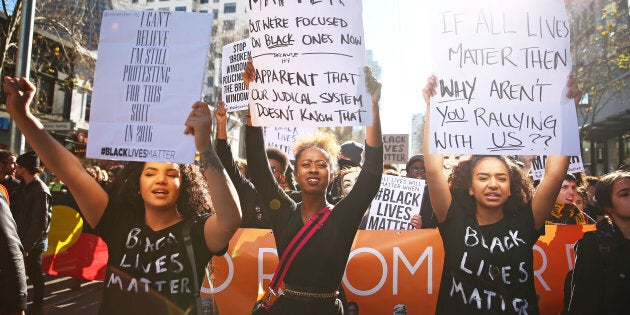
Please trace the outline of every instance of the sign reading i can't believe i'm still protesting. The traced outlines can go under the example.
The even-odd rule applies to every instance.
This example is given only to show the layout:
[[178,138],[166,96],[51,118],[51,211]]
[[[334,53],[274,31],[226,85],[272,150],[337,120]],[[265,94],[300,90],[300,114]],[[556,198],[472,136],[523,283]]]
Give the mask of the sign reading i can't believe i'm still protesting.
[[87,147],[87,157],[92,158],[116,160],[190,163],[194,161],[195,149],[193,137],[184,135],[184,125],[193,103],[201,99],[205,67],[210,41],[212,15],[186,12],[144,11],[105,11],[103,15],[94,84],[90,126],[90,140]]

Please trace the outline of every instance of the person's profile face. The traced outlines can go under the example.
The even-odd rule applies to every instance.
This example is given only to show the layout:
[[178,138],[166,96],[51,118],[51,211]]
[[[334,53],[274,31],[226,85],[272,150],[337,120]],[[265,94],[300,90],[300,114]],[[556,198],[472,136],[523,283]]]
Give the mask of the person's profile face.
[[274,159],[268,159],[272,172],[274,177],[278,183],[282,183],[284,179],[284,173],[282,168],[280,162]]
[[616,222],[628,221],[630,217],[630,179],[626,178],[618,181],[613,184],[611,199],[611,204],[612,206],[607,209],[607,211],[613,218]]
[[5,175],[9,175],[13,176],[15,175],[16,163],[16,157],[14,156],[9,156],[6,161],[2,162],[2,171]]

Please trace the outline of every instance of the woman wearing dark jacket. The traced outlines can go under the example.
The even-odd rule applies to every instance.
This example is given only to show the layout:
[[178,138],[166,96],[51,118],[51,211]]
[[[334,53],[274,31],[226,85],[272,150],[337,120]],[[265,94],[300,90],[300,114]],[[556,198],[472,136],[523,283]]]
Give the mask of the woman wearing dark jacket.
[[608,215],[599,221],[595,231],[588,232],[575,244],[575,265],[573,273],[569,275],[570,283],[568,288],[568,314],[627,314],[630,310],[630,300],[627,296],[630,292],[630,172],[614,172],[603,177],[596,186],[595,198],[599,207]]

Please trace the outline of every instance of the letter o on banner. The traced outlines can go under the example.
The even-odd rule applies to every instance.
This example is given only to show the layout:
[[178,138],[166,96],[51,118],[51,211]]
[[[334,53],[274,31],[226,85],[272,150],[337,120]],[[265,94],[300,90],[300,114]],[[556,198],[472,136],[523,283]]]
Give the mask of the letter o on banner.
[[354,294],[361,296],[366,296],[371,295],[375,293],[381,289],[387,277],[388,271],[387,263],[383,255],[379,252],[372,248],[362,247],[364,248],[358,248],[352,251],[349,256],[348,262],[356,255],[362,253],[369,253],[373,255],[378,259],[381,264],[382,270],[382,274],[381,278],[378,283],[374,288],[367,290],[359,290],[354,287],[350,284],[348,280],[345,271],[342,279],[345,286],[349,290]]
[[[202,286],[200,292],[208,294],[218,293],[222,291],[228,287],[232,280],[234,275],[234,267],[233,262],[230,255],[227,254],[222,256],[221,257],[225,258],[227,263],[228,269],[228,275],[225,280],[222,284],[218,286],[214,282],[214,289],[208,288],[209,287]],[[217,257],[219,256],[214,256]]]

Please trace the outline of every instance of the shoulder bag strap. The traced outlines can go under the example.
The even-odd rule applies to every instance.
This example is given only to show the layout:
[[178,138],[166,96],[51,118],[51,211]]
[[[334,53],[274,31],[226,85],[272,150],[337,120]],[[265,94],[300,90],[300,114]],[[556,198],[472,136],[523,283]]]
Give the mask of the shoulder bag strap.
[[269,287],[272,294],[276,294],[293,260],[297,254],[314,234],[323,224],[327,219],[331,212],[330,207],[325,207],[317,213],[313,219],[307,222],[307,224],[303,226],[293,238],[282,255]]
[[202,308],[200,294],[200,286],[197,274],[195,258],[194,257],[194,252],[192,246],[192,242],[190,234],[190,231],[192,223],[192,219],[184,219],[183,228],[183,237],[185,246],[187,251],[187,255],[189,259],[192,271],[193,283],[193,294],[195,298],[196,314],[202,314]]

